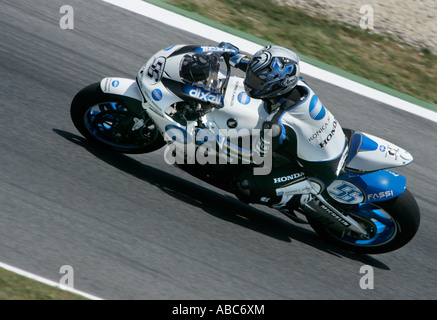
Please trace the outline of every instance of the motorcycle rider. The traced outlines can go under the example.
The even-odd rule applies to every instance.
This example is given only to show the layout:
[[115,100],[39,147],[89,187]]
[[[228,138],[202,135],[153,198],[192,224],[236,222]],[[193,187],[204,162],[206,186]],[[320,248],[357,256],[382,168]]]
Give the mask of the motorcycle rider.
[[[244,83],[246,93],[252,98],[264,100],[264,107],[270,116],[263,124],[263,129],[271,129],[271,146],[265,145],[267,141],[261,134],[257,152],[272,152],[273,162],[273,167],[269,175],[257,176],[248,171],[241,174],[236,183],[236,195],[242,200],[247,202],[268,204],[283,211],[295,210],[313,198],[308,193],[308,184],[302,184],[305,177],[310,181],[310,185],[317,193],[321,193],[339,174],[346,157],[346,137],[339,123],[331,113],[321,102],[316,95],[300,75],[299,57],[294,51],[278,46],[267,46],[256,52],[251,59],[241,54],[233,55],[231,59],[232,65],[246,72]],[[230,44],[220,43],[221,47],[235,47]],[[262,194],[258,190],[265,190]]]

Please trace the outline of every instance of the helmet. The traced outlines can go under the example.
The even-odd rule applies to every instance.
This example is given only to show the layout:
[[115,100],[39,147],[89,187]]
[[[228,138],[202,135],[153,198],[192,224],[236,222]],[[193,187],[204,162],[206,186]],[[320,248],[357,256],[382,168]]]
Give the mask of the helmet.
[[292,90],[296,85],[300,76],[299,59],[296,53],[291,50],[277,46],[268,46],[255,53],[248,66],[244,82],[245,90],[250,97],[257,99],[271,99],[282,96]]

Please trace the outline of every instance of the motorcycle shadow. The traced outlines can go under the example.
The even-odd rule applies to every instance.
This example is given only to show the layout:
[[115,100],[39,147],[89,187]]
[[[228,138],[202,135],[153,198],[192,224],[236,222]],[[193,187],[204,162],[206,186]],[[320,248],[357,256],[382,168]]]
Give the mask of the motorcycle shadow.
[[281,241],[290,242],[294,240],[340,258],[342,257],[357,261],[373,267],[385,270],[391,270],[388,266],[373,257],[367,255],[352,253],[325,242],[311,229],[290,222],[288,218],[268,213],[253,206],[244,204],[232,195],[208,185],[204,187],[205,183],[191,176],[196,182],[192,182],[186,179],[145,164],[127,155],[113,151],[91,143],[84,138],[72,133],[58,129],[52,129],[56,134],[77,145],[82,147],[96,157],[108,164],[133,176],[157,187],[164,192],[179,200],[200,208],[207,213],[213,216],[263,234]]

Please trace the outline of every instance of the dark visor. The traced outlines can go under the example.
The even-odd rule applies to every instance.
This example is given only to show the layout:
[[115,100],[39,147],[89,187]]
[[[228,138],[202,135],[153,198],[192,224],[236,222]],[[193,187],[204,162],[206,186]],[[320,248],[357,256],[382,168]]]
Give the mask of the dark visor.
[[260,79],[258,76],[249,69],[247,72],[245,79],[244,84],[251,89],[255,90],[255,91],[263,89],[265,84],[265,80]]

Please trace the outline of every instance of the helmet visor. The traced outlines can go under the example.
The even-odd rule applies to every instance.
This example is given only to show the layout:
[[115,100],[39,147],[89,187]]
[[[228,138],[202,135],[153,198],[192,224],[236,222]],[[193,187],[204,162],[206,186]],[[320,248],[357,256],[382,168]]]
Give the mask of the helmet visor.
[[251,69],[248,69],[246,73],[246,76],[244,81],[244,85],[249,89],[252,91],[256,91],[263,90],[264,86],[266,82],[266,79],[262,79],[255,74]]

